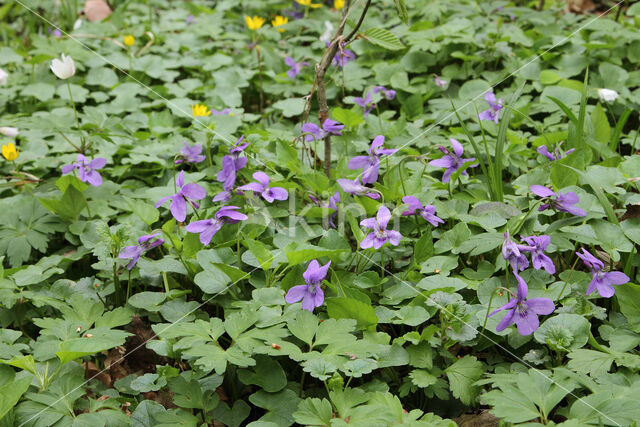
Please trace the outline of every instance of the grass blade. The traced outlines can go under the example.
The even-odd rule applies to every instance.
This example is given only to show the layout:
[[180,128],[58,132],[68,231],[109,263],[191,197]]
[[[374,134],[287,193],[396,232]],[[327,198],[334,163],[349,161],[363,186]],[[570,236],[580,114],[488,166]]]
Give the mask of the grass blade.
[[[512,112],[510,108],[505,108],[499,127],[494,158],[494,182],[496,183],[497,201],[503,201],[504,194],[502,176],[504,147],[506,139],[508,127]],[[519,87],[513,95],[509,103],[513,105],[518,98],[525,84]]]

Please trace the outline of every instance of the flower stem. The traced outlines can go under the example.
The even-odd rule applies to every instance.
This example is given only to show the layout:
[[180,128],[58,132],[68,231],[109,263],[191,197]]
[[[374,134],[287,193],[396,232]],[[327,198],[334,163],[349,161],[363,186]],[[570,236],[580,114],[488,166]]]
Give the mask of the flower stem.
[[165,292],[166,293],[168,294],[170,291],[170,290],[167,278],[166,272],[162,272],[163,281]]
[[256,45],[255,49],[256,51],[258,63],[259,71],[259,91],[260,113],[262,113],[264,108],[264,104],[263,83],[263,75],[261,57],[260,50],[259,46]]
[[501,287],[497,287],[492,293],[489,301],[485,318],[482,329],[480,333],[481,335],[485,331],[492,303],[492,301],[496,293],[496,291],[501,290],[506,290],[507,292],[511,292],[509,289]]
[[126,295],[125,304],[127,303],[131,293],[131,270],[128,270],[128,279],[127,290]]
[[113,261],[113,272],[114,290],[116,308],[121,306],[121,290],[117,269],[117,264],[115,258]]
[[[77,111],[70,86],[70,84],[69,79],[66,79],[66,82],[70,99],[71,104],[73,109],[77,128],[79,132],[81,132],[79,123],[79,119]],[[81,133],[81,151],[83,155],[85,152],[85,143],[84,138]]]
[[571,277],[572,279],[573,272],[575,271],[574,269],[579,258],[577,256],[574,262],[571,267],[571,271],[568,278],[563,287],[558,297],[558,301],[560,300],[564,292],[566,287],[570,281]]
[[212,165],[212,159],[210,149],[211,140],[211,136],[207,131],[206,136],[206,154],[207,164],[210,168]]

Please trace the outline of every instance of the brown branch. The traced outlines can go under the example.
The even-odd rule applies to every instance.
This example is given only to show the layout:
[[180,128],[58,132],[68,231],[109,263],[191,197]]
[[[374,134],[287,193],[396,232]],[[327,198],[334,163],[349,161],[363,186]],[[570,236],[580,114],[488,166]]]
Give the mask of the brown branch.
[[[347,0],[341,15],[340,23],[329,45],[323,55],[320,62],[316,64],[315,69],[316,73],[313,86],[310,94],[307,99],[307,103],[303,117],[305,120],[311,107],[311,101],[315,90],[318,106],[318,117],[322,125],[329,115],[328,102],[327,104],[325,85],[325,74],[339,49],[340,51],[344,44],[350,41],[352,37],[356,34],[362,23],[371,3],[371,0],[367,1],[356,25],[346,38],[343,35],[348,15],[351,9],[351,0]],[[324,139],[324,171],[327,176],[330,176],[331,160],[331,136],[329,133]]]
[[365,5],[361,15],[358,22],[349,35],[345,38],[344,42],[347,43],[351,41],[351,40],[355,35],[359,29],[363,22],[366,14],[368,10],[371,3],[371,0],[367,0],[367,2]]

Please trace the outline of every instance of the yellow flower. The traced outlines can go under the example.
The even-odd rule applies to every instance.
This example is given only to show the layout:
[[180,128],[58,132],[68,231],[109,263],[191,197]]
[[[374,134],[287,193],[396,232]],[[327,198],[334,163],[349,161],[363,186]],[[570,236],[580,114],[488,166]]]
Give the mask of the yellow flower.
[[338,10],[340,10],[344,7],[345,1],[346,0],[334,0],[334,8]]
[[131,35],[128,35],[123,38],[123,40],[124,44],[129,47],[133,46],[135,42],[135,38]]
[[13,143],[9,143],[8,145],[2,145],[1,149],[3,157],[5,157],[5,159],[9,161],[13,161],[17,159],[19,155],[18,151]]
[[207,107],[206,105],[202,104],[197,104],[193,106],[192,107],[192,115],[195,117],[203,117],[208,116],[212,113],[211,112]]
[[257,16],[250,17],[246,15],[244,17],[246,24],[249,29],[253,31],[257,30],[262,27],[265,21],[265,19]]
[[276,28],[288,23],[288,18],[286,17],[280,16],[276,16],[271,22],[273,27],[277,29],[277,31],[281,32],[285,32],[283,28]]
[[298,4],[309,7],[313,8],[317,8],[322,7],[322,4],[314,4],[310,2],[313,0],[295,0]]

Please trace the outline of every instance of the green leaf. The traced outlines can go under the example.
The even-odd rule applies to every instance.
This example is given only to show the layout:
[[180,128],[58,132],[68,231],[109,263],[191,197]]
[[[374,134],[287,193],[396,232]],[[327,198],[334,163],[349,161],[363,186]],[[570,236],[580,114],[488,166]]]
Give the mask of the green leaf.
[[535,333],[535,340],[541,343],[549,345],[552,349],[557,350],[569,351],[583,347],[587,342],[589,337],[590,325],[589,321],[583,317],[576,314],[562,313],[545,320]]
[[262,242],[250,239],[246,239],[241,242],[249,249],[249,250],[255,257],[258,261],[260,267],[265,271],[269,270],[272,264],[274,257],[270,250]]
[[331,425],[332,413],[332,407],[329,401],[325,399],[313,398],[308,398],[299,403],[297,411],[293,413],[296,422],[302,425],[314,425],[327,426]]
[[8,361],[0,360],[0,363],[13,366],[27,371],[33,374],[33,375],[37,375],[37,370],[34,359],[32,355],[25,355],[27,356],[15,357]]
[[302,98],[290,98],[274,102],[273,107],[278,110],[281,110],[284,117],[294,117],[299,115],[303,112],[305,104],[305,100]]
[[397,12],[400,19],[405,25],[408,25],[409,21],[409,19],[407,9],[405,2],[405,0],[395,0],[394,3],[395,3]]
[[318,318],[312,313],[306,310],[302,310],[296,313],[295,319],[288,321],[287,326],[293,335],[310,346],[312,346],[313,338],[318,328]]
[[592,375],[599,375],[608,372],[614,359],[613,355],[599,351],[584,349],[579,349],[573,351],[568,354],[570,360],[567,365],[571,369],[583,373],[588,373]]
[[370,28],[365,31],[364,35],[364,39],[369,41],[377,45],[389,50],[399,50],[405,47],[395,34],[385,29],[379,28]]
[[150,204],[144,202],[140,200],[130,199],[128,202],[132,212],[145,222],[148,226],[152,226],[159,218],[159,211]]
[[552,85],[562,80],[562,77],[550,70],[544,70],[540,72],[539,78],[540,82],[544,85]]
[[262,355],[255,355],[256,365],[251,369],[241,369],[237,371],[238,379],[243,383],[247,385],[256,384],[264,390],[271,393],[281,391],[287,384],[287,379],[284,371],[280,364],[274,359],[270,357]]
[[640,333],[640,285],[637,285],[630,283],[629,283],[616,287],[616,298],[620,306],[620,310],[627,319],[630,329],[635,332]]
[[131,388],[142,393],[146,393],[152,391],[158,391],[167,385],[167,381],[165,377],[161,377],[157,374],[153,373],[147,373],[134,379],[130,384]]
[[323,248],[306,243],[291,242],[283,250],[291,266],[309,261],[315,259],[323,257],[333,257],[348,251],[344,249],[331,249]]
[[331,114],[335,120],[343,124],[348,128],[355,128],[359,125],[364,122],[362,114],[349,110],[338,107],[331,109]]
[[20,398],[27,390],[31,382],[31,377],[27,376],[7,383],[0,387],[0,420],[16,405]]
[[427,371],[422,369],[415,369],[409,373],[409,377],[410,377],[413,384],[421,388],[428,387],[436,383],[437,377],[433,375]]
[[445,371],[449,381],[452,394],[459,399],[466,405],[471,405],[475,398],[479,392],[479,388],[473,384],[481,378],[484,371],[482,363],[478,361],[475,357],[467,355],[450,366]]
[[591,120],[594,128],[595,134],[595,139],[599,142],[604,144],[608,144],[611,136],[611,128],[606,114],[601,104],[599,102],[592,112],[591,116]]
[[39,198],[42,205],[65,220],[70,221],[76,220],[81,211],[87,206],[85,198],[82,192],[80,192],[75,186],[71,185],[66,188],[63,195],[60,199],[44,198]]
[[132,334],[121,331],[111,330],[106,330],[102,329],[100,335],[97,330],[91,330],[93,336],[89,337],[87,332],[87,337],[77,338],[72,338],[64,341],[59,344],[59,350],[55,354],[63,365],[78,358],[95,354],[112,348],[124,344],[126,337]]
[[371,305],[355,299],[343,297],[335,297],[333,298],[328,298],[326,301],[327,310],[329,317],[337,319],[352,319],[356,320],[358,329],[373,329],[378,322],[378,318],[374,309]]
[[160,309],[160,305],[164,302],[166,298],[166,294],[163,292],[150,292],[146,291],[135,294],[129,298],[128,302],[131,306],[142,309],[152,312],[156,312]]

